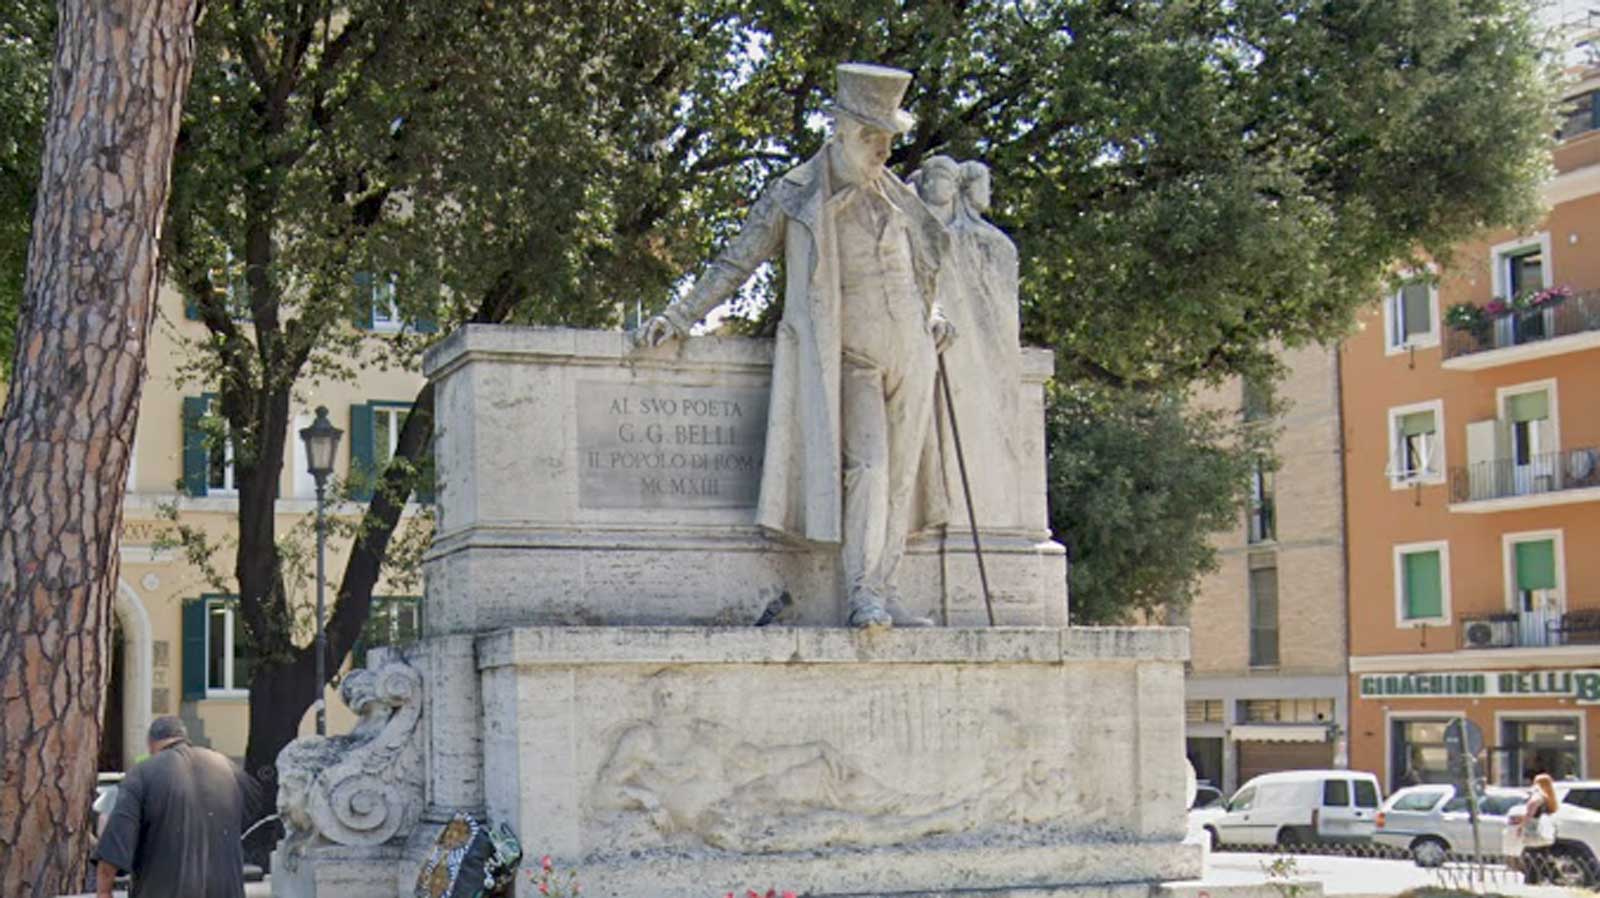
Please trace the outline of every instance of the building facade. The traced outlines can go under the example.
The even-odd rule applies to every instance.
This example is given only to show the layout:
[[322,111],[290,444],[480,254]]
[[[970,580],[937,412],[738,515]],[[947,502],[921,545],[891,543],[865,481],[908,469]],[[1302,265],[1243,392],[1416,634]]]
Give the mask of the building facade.
[[1287,378],[1275,388],[1281,413],[1269,419],[1251,393],[1238,383],[1200,397],[1200,406],[1236,411],[1256,426],[1274,428],[1277,468],[1255,472],[1249,506],[1236,528],[1215,537],[1220,567],[1201,583],[1186,620],[1191,629],[1191,670],[1186,682],[1186,749],[1199,777],[1230,793],[1255,774],[1276,770],[1343,766],[1347,712],[1343,510],[1340,451],[1338,354],[1316,346],[1284,352]]
[[[158,294],[159,313],[152,334],[124,512],[120,576],[114,606],[113,666],[100,759],[101,770],[123,770],[144,752],[144,734],[152,717],[173,713],[184,717],[195,740],[236,758],[243,755],[248,734],[248,689],[252,654],[228,589],[213,586],[172,542],[172,520],[203,530],[218,549],[212,561],[218,570],[231,575],[238,508],[230,447],[206,436],[212,395],[203,385],[179,382],[189,349],[184,342],[205,338],[205,327],[191,317],[180,296],[165,286]],[[334,477],[344,479],[355,471],[376,469],[388,459],[409,405],[423,383],[420,373],[368,368],[354,382],[328,381],[307,384],[295,409],[281,481],[276,525],[278,534],[314,547],[315,484],[308,472],[298,429],[310,424],[315,406],[327,405],[334,424],[344,430]],[[381,584],[374,594],[374,610],[364,644],[407,641],[420,631],[421,604],[415,589],[397,590]],[[306,610],[296,638],[306,644],[313,636],[314,581],[298,578],[290,590],[296,607]],[[377,336],[400,327],[391,303],[375,292],[373,320],[359,323]],[[328,558],[329,602],[342,575],[347,542],[330,537]],[[329,732],[345,732],[354,721],[330,688],[328,694]],[[334,514],[359,515],[364,504],[329,505]],[[308,710],[301,732],[312,732],[314,715]]]
[[1541,771],[1563,778],[1600,775],[1600,193],[1600,69],[1591,68],[1573,85],[1555,158],[1557,174],[1545,190],[1550,213],[1533,232],[1498,234],[1458,250],[1451,270],[1425,273],[1397,286],[1341,350],[1349,530],[1351,766],[1376,772],[1387,788],[1449,779],[1443,727],[1458,715],[1478,724],[1484,734],[1491,782],[1520,785]]

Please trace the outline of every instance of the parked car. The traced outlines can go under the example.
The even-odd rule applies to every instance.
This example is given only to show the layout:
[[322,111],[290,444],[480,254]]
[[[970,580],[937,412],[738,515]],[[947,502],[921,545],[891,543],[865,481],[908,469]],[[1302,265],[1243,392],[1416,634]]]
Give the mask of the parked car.
[[1224,798],[1220,789],[1206,782],[1202,782],[1197,785],[1194,801],[1191,803],[1190,810],[1200,810],[1224,804]]
[[1369,773],[1347,770],[1305,770],[1264,774],[1251,779],[1230,799],[1223,814],[1204,824],[1215,848],[1224,845],[1303,845],[1321,842],[1368,842],[1373,836],[1380,792],[1376,777]]
[[[1454,786],[1433,784],[1403,788],[1389,797],[1377,815],[1374,840],[1380,844],[1408,852],[1419,867],[1436,867],[1442,865],[1451,853],[1474,857],[1474,841],[1468,795]],[[1507,853],[1506,838],[1508,814],[1524,805],[1529,794],[1524,790],[1494,787],[1486,790],[1479,800],[1478,850],[1484,858],[1504,858]]]
[[1600,800],[1600,781],[1557,781],[1555,785],[1560,807],[1552,817],[1555,824],[1555,842],[1549,846],[1525,847],[1521,827],[1524,818],[1520,807],[1509,815],[1507,827],[1507,854],[1517,859],[1528,883],[1548,882],[1558,885],[1600,888],[1600,810],[1593,809],[1593,803]]
[[1219,789],[1208,784],[1202,784],[1197,787],[1195,799],[1191,804],[1187,817],[1187,835],[1193,839],[1205,835],[1213,849],[1218,847],[1214,828],[1212,824],[1226,813],[1227,802]]

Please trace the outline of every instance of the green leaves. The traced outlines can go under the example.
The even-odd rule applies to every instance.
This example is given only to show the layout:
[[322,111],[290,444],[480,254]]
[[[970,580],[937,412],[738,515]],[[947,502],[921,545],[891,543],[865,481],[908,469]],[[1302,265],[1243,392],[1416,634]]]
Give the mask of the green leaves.
[[1187,605],[1197,578],[1215,567],[1215,551],[1208,540],[1212,532],[1236,525],[1255,465],[1270,455],[1271,431],[1257,426],[1240,426],[1227,414],[1192,411],[1180,394],[1118,391],[1091,384],[1056,391],[1047,414],[1048,474],[1051,528],[1069,549],[1069,606],[1074,624],[1128,623],[1135,614],[1153,615],[1163,609]]

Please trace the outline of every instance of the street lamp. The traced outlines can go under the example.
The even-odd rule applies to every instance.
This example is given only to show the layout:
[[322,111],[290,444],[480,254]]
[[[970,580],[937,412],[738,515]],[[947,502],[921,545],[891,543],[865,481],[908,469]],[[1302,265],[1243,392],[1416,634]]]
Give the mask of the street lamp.
[[332,472],[342,430],[331,425],[326,406],[318,406],[313,424],[298,431],[306,450],[308,471],[314,478],[316,489],[317,568],[316,573],[316,733],[325,736],[325,707],[324,696],[327,679],[325,670],[327,649],[324,621],[325,562],[326,523],[324,513],[326,481]]

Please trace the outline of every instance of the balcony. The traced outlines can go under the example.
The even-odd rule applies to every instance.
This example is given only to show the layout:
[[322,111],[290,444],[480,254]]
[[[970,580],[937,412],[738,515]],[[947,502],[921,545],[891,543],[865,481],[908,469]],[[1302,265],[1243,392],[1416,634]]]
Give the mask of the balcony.
[[1511,612],[1463,616],[1460,623],[1459,648],[1465,650],[1600,645],[1600,608],[1588,608],[1565,612]]
[[1552,308],[1515,312],[1492,320],[1476,332],[1449,327],[1445,329],[1443,345],[1444,368],[1455,370],[1476,370],[1600,347],[1600,290],[1579,292]]
[[1594,501],[1600,501],[1600,447],[1585,447],[1531,455],[1522,464],[1513,459],[1499,459],[1452,467],[1450,477],[1450,508],[1451,512],[1482,513]]

